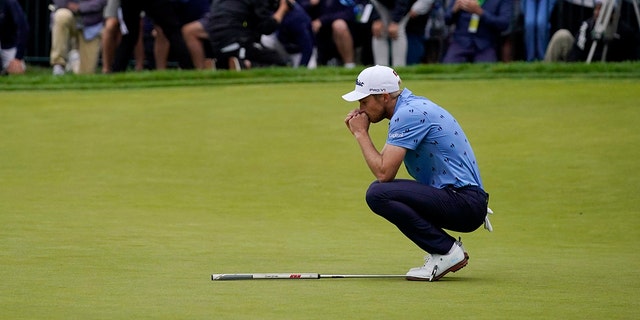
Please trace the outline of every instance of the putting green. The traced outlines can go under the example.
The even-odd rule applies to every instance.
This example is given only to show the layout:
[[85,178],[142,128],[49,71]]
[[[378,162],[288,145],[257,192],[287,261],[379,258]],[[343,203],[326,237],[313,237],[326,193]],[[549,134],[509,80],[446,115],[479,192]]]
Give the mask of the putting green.
[[[491,194],[493,234],[482,230],[460,235],[470,255],[469,266],[432,284],[392,279],[342,279],[211,282],[211,273],[290,272],[401,274],[422,263],[423,253],[388,223],[370,212],[364,202],[364,190],[373,179],[343,121],[348,110],[357,106],[340,100],[340,95],[352,89],[352,82],[222,86],[158,89],[3,92],[0,113],[0,276],[3,280],[0,302],[3,318],[166,319],[530,319],[628,319],[637,317],[640,259],[635,251],[640,244],[637,195],[640,191],[640,86],[636,80],[507,80],[439,81],[412,79],[404,82],[415,93],[429,97],[455,114],[473,144],[487,191]],[[378,147],[384,142],[386,122],[371,126]]]

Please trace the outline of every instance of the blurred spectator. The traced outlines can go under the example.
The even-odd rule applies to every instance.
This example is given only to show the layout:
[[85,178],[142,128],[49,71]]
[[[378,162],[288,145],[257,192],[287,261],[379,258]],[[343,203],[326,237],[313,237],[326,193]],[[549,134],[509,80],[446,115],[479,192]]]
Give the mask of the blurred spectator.
[[[199,21],[201,19],[206,19],[210,9],[211,0],[170,0],[174,13],[178,19],[180,27],[180,32],[193,65],[197,63],[204,67],[206,64],[212,69],[212,51],[209,46],[203,47],[202,42],[207,38],[201,39],[196,38],[198,42],[194,42],[192,34],[187,33],[188,41],[185,37],[184,28],[188,23]],[[154,51],[156,66],[157,70],[162,70],[166,69],[170,58],[170,42],[160,27],[156,25],[153,32],[155,38],[154,47]],[[197,55],[197,62],[193,61],[193,52]],[[199,48],[195,47],[197,43],[201,46]],[[207,61],[206,56],[208,55],[210,59]],[[191,29],[192,32],[198,31]],[[201,30],[204,32],[204,28]]]
[[524,34],[526,58],[527,61],[532,61],[543,60],[549,39],[550,23],[550,16],[555,4],[555,0],[522,0],[522,11],[524,15]]
[[23,74],[26,69],[26,65],[24,61],[25,50],[28,37],[29,29],[25,13],[19,3],[15,0],[0,0],[0,69],[2,74]]
[[523,21],[521,21],[522,17],[521,7],[521,0],[513,0],[513,5],[512,18],[509,26],[506,30],[502,32],[499,43],[498,52],[499,59],[503,62],[512,62],[516,57],[516,53],[519,48],[518,44],[522,42],[521,38]]
[[[128,32],[127,28],[121,20],[120,0],[107,0],[107,4],[104,10],[104,27],[102,33],[102,73],[111,73],[115,55],[116,48],[118,47],[123,32]],[[138,41],[134,50],[135,63],[135,70],[140,71],[144,69],[144,62],[145,56],[142,35],[142,28],[140,28],[140,33]],[[142,17],[140,22],[142,24]]]
[[448,48],[443,60],[444,63],[487,62],[496,62],[498,41],[501,33],[508,28],[512,17],[513,4],[512,0],[479,0],[452,0],[446,12],[446,23],[455,26]]
[[372,25],[371,16],[374,10],[373,4],[368,0],[354,0],[355,4],[353,8],[355,17],[355,22],[349,24],[350,29],[354,45],[354,59],[355,64],[366,65],[374,65],[372,46],[372,33],[371,35]]
[[615,61],[636,60],[638,57],[638,46],[640,35],[635,28],[624,21],[620,20],[617,25],[616,36],[612,39],[606,39],[595,34],[594,29],[602,8],[603,0],[596,0],[594,4],[593,15],[582,23],[575,37],[568,29],[561,29],[555,32],[550,41],[546,51],[544,61],[547,62],[571,62],[586,61],[592,45],[597,38],[597,44],[592,61],[602,61],[603,49],[605,42],[608,46],[605,61]]
[[[209,18],[209,12],[211,8],[211,1],[206,0],[207,6],[206,8],[202,7],[199,11],[192,11],[200,14],[190,16],[182,27],[182,36],[191,56],[191,61],[193,61],[193,66],[197,69],[210,69],[215,68],[213,60],[213,52],[207,31],[207,25]],[[197,2],[201,3],[204,1],[198,0]]]
[[291,10],[285,16],[276,32],[277,39],[282,45],[288,55],[299,55],[299,61],[292,62],[294,67],[301,66],[305,66],[311,68],[315,67],[316,63],[314,55],[315,45],[315,37],[312,28],[311,19],[303,7],[297,3],[293,3]]
[[410,0],[371,0],[375,8],[372,25],[372,46],[374,61],[375,65],[394,66],[405,66],[407,58],[407,43],[406,26],[409,18]]
[[261,36],[275,32],[290,8],[287,0],[270,1],[260,0],[215,0],[211,8],[208,23],[208,32],[216,61],[217,67],[238,70],[255,67],[278,65],[285,66],[287,61],[276,51],[266,47],[260,42]]
[[441,63],[447,44],[450,32],[450,28],[446,23],[446,0],[435,0],[432,5],[431,8],[427,14],[427,20],[425,30],[425,57],[422,59],[427,63]]
[[213,54],[208,58],[204,51],[211,48],[209,41],[209,37],[207,33],[208,16],[208,12],[203,18],[185,24],[181,29],[184,40],[191,57],[195,69],[210,69],[215,68],[213,61]]
[[107,0],[54,0],[55,10],[52,15],[51,27],[52,43],[50,57],[50,62],[53,67],[53,75],[64,75],[70,51],[70,45],[76,46],[79,54],[79,68],[72,72],[82,74],[90,74],[95,73],[100,53],[101,33],[103,26],[103,11]]
[[299,2],[306,10],[312,20],[312,29],[316,37],[316,42],[318,53],[318,64],[325,65],[334,58],[338,58],[340,63],[347,68],[354,68],[355,64],[354,41],[351,29],[356,22],[354,10],[356,3],[352,0],[300,0]]
[[[119,46],[117,50],[114,64],[113,71],[117,72],[121,72],[127,69],[133,51],[140,37],[140,16],[142,12],[153,21],[155,26],[160,28],[168,40],[171,51],[174,55],[181,69],[193,69],[193,64],[182,37],[180,20],[176,14],[171,0],[121,0],[121,6],[124,23],[128,29],[128,33],[123,35]],[[158,62],[156,57],[156,65],[162,66],[162,61]]]
[[406,29],[407,43],[407,56],[406,61],[407,65],[412,65],[421,63],[425,56],[425,44],[427,37],[426,30],[426,26],[429,18],[428,14],[433,6],[435,0],[412,0],[413,4],[412,4],[408,14],[409,20],[405,28]]

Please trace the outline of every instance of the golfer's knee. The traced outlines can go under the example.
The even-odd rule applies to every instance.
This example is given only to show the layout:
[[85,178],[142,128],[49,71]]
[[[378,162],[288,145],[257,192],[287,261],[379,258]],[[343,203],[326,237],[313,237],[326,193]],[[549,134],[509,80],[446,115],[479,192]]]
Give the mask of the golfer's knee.
[[377,212],[376,208],[377,208],[384,202],[383,197],[383,184],[375,180],[369,187],[366,192],[365,198],[368,205],[374,212]]

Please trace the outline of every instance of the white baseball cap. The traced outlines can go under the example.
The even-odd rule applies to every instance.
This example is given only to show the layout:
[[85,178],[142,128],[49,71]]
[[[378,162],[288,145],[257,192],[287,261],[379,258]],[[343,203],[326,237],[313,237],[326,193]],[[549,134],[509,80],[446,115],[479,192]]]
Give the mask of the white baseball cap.
[[397,92],[400,88],[401,79],[393,69],[386,66],[377,65],[375,66],[364,69],[357,77],[354,90],[342,96],[343,99],[350,102],[357,101],[372,94],[379,94]]

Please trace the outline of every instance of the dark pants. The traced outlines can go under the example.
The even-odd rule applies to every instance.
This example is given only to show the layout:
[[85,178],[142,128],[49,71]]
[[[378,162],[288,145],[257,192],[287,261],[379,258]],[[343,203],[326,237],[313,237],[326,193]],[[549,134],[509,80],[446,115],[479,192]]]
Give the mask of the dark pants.
[[228,67],[227,63],[229,58],[234,57],[238,58],[241,62],[242,68],[245,68],[242,61],[247,60],[251,63],[251,67],[286,66],[287,62],[283,56],[279,52],[269,48],[264,47],[261,43],[247,42],[237,42],[236,44],[239,48],[224,52],[214,47],[213,49],[214,55],[217,60],[217,68],[224,69]]
[[459,44],[453,38],[450,42],[444,57],[443,58],[443,63],[472,63],[493,62],[497,62],[497,54],[496,50],[492,45],[482,50],[480,50],[474,47],[465,47]]
[[140,14],[143,10],[146,15],[152,19],[154,23],[160,27],[170,43],[170,49],[176,58],[181,68],[186,69],[192,69],[193,65],[188,51],[182,37],[181,30],[182,24],[175,13],[171,1],[167,0],[121,0],[121,6],[124,22],[129,30],[128,34],[124,35],[117,50],[113,70],[117,72],[126,70],[133,53],[133,50],[137,42],[139,34],[140,18]]
[[439,189],[410,180],[395,180],[390,182],[373,182],[367,191],[366,200],[372,211],[391,222],[407,237],[419,247],[429,253],[445,254],[450,250],[456,239],[446,233],[443,229],[459,232],[472,232],[482,225],[487,214],[488,194],[478,187],[450,188]]

